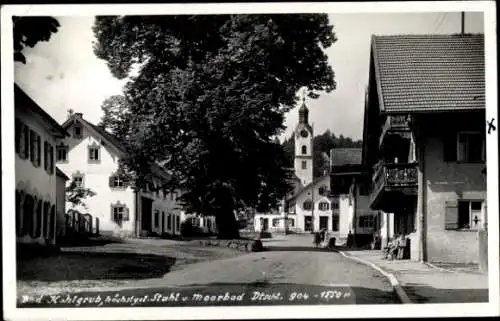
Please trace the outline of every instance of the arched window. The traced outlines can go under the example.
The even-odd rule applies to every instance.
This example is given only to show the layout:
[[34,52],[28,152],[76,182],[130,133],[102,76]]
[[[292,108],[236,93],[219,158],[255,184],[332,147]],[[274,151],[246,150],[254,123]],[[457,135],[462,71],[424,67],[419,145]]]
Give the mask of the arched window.
[[307,154],[307,148],[304,144],[301,148],[302,154]]
[[320,202],[318,206],[319,208],[319,210],[325,211],[329,210],[329,203],[327,202]]
[[311,210],[313,205],[312,201],[311,200],[307,200],[305,201],[304,201],[303,205],[303,209],[306,210]]

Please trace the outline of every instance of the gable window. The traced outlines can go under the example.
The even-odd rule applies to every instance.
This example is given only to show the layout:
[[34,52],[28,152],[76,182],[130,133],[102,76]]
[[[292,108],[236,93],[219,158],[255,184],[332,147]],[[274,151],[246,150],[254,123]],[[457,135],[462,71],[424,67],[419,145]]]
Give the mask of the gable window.
[[123,204],[120,204],[120,202],[115,203],[117,204],[111,204],[111,209],[112,221],[116,223],[119,227],[122,227],[123,223],[124,222],[129,220],[128,208]]
[[313,204],[311,200],[306,200],[303,204],[303,209],[306,210],[311,210],[313,206]]
[[68,160],[68,146],[63,144],[59,144],[61,145],[56,146],[56,156],[57,162],[67,162]]
[[476,162],[480,162],[485,160],[485,152],[484,139],[482,134],[478,132],[459,132],[458,135],[457,158],[458,162],[466,162],[471,163]]
[[89,146],[88,149],[89,156],[88,158],[89,162],[93,162],[93,163],[101,161],[100,160],[100,148],[95,146]]
[[302,169],[307,169],[307,161],[302,161],[301,165],[302,167]]
[[307,154],[307,148],[304,144],[301,148],[301,151],[303,155],[306,154]]
[[79,124],[75,124],[73,128],[73,137],[76,139],[81,139],[83,136],[83,129],[81,125]]
[[325,202],[320,202],[318,205],[319,210],[325,211],[329,210],[329,203]]

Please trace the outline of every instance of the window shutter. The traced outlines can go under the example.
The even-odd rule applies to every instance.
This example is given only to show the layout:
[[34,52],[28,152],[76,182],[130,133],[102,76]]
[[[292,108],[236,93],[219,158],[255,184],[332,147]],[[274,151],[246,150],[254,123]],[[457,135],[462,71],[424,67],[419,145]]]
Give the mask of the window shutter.
[[108,183],[109,187],[114,187],[114,176],[113,175],[109,176],[109,178]]
[[449,131],[451,132],[446,132],[443,138],[443,160],[446,162],[452,162],[457,161],[457,133],[454,131]]
[[45,140],[44,145],[44,170],[46,170],[47,172],[48,166],[48,144]]
[[453,230],[458,228],[458,203],[455,201],[449,201],[445,203],[445,229],[448,230]]
[[114,214],[114,208],[113,204],[110,204],[110,211],[111,221],[113,222],[115,221]]
[[123,215],[123,221],[129,221],[129,211],[128,207],[124,206]]
[[36,160],[37,166],[40,166],[41,162],[41,138],[39,135],[37,138],[37,157],[36,155],[37,162]]
[[25,125],[24,127],[23,125],[24,139],[24,159],[28,159],[29,157],[29,128]]
[[19,119],[17,118],[15,118],[15,152],[18,154],[20,151],[20,147],[21,129],[21,123]]

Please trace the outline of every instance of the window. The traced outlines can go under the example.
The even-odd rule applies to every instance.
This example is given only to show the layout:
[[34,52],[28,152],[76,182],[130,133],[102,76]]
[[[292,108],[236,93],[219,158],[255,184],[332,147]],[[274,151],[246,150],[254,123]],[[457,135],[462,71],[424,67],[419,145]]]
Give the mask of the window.
[[291,227],[295,227],[295,220],[293,218],[289,218],[288,221],[288,226]]
[[75,125],[73,129],[73,137],[76,139],[81,139],[83,136],[83,130],[82,126],[78,124],[79,125]]
[[112,220],[120,227],[122,227],[123,222],[129,220],[128,214],[128,210],[125,205],[121,204],[118,202],[115,204],[111,205],[112,213]]
[[124,188],[128,187],[127,186],[127,183],[125,177],[122,176],[117,174],[116,174],[109,176],[109,187],[117,189]]
[[175,217],[176,223],[176,229],[177,231],[180,230],[180,218],[177,214]]
[[303,209],[306,210],[311,210],[313,206],[313,204],[311,200],[306,200],[303,204]]
[[301,151],[303,155],[306,154],[307,154],[307,148],[304,144],[301,148]]
[[67,162],[68,160],[68,146],[63,144],[59,144],[61,145],[56,146],[56,152],[57,162]]
[[23,155],[22,155],[24,159],[28,159],[29,157],[29,127],[25,125],[24,127],[23,125],[22,136],[24,142],[22,151],[23,153]]
[[84,186],[83,175],[79,174],[75,174],[74,176],[73,174],[73,179],[75,183],[76,187],[81,188],[85,187]]
[[329,203],[325,202],[320,202],[318,206],[319,208],[319,210],[324,211],[325,211],[329,210]]
[[458,134],[457,159],[460,162],[466,162],[471,163],[476,162],[480,162],[485,160],[485,152],[484,139],[482,134],[478,132],[476,133],[462,132]]
[[332,209],[337,209],[338,211],[339,207],[339,203],[337,202],[332,202],[331,205]]
[[44,168],[50,176],[54,173],[54,149],[52,145],[46,141],[44,143]]
[[339,231],[339,216],[337,215],[332,215],[332,230],[335,231]]
[[307,162],[306,161],[302,161],[301,165],[302,167],[302,169],[307,169]]
[[275,227],[279,227],[279,225],[280,219],[275,218],[275,219],[272,220],[272,226]]
[[458,229],[477,229],[481,220],[482,208],[482,201],[459,201],[458,214]]
[[328,187],[326,185],[322,185],[318,190],[318,194],[321,195],[326,195],[328,190]]
[[100,148],[98,147],[90,147],[88,148],[89,154],[89,162],[99,162],[100,160]]
[[483,200],[460,200],[458,201],[450,201],[446,202],[445,207],[445,230],[468,229],[477,229],[481,225],[482,211]]
[[41,146],[40,137],[35,131],[31,130],[29,132],[29,148],[30,160],[36,168],[40,166],[40,152]]
[[373,227],[374,221],[374,217],[371,215],[367,216],[361,216],[359,217],[359,221],[358,226],[362,228],[369,228]]

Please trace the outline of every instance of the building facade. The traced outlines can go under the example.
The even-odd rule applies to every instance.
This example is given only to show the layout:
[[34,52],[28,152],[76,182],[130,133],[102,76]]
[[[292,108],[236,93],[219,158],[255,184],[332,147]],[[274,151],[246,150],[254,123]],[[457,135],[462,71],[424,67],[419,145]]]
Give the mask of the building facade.
[[478,262],[479,248],[478,231],[486,229],[486,177],[483,172],[486,165],[485,140],[485,102],[484,35],[413,35],[409,36],[378,36],[372,38],[369,83],[366,100],[364,133],[363,162],[370,170],[373,181],[369,206],[381,212],[380,233],[384,241],[397,234],[405,234],[410,242],[410,259],[427,261],[465,263]]
[[88,213],[99,219],[99,229],[101,234],[109,233],[120,236],[151,236],[164,234],[175,235],[180,235],[182,209],[177,200],[179,194],[162,188],[169,178],[168,173],[158,166],[153,166],[151,170],[154,178],[146,188],[138,190],[122,176],[118,172],[119,159],[125,155],[126,151],[122,144],[110,133],[84,119],[82,113],[73,113],[62,126],[70,133],[70,137],[60,141],[55,148],[58,167],[79,186],[90,189],[96,195],[84,200],[85,206],[79,206],[71,209],[84,213]]
[[27,243],[43,245],[56,245],[56,213],[60,199],[58,184],[62,183],[56,177],[55,156],[55,147],[59,139],[66,137],[68,133],[21,89],[15,83],[14,87],[15,121],[15,168],[16,190],[15,194],[16,204],[16,227],[17,243]]

